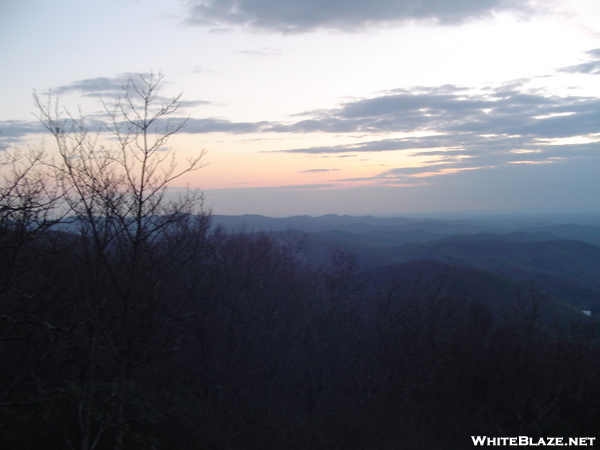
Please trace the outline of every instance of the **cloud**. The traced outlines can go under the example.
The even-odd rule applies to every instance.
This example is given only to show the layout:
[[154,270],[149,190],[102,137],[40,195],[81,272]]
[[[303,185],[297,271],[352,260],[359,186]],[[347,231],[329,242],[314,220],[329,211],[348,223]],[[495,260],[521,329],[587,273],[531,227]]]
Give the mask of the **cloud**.
[[[306,113],[307,118],[292,123],[267,125],[263,131],[278,132],[371,133],[424,132],[432,135],[421,138],[378,141],[377,146],[372,142],[362,148],[358,145],[350,148],[361,151],[394,150],[416,147],[439,146],[442,139],[451,145],[462,144],[463,140],[479,139],[483,136],[496,135],[495,142],[505,141],[507,137],[526,136],[529,140],[537,138],[554,138],[585,135],[597,132],[600,115],[600,98],[594,97],[568,96],[564,97],[548,95],[544,92],[507,89],[500,87],[487,92],[472,92],[460,87],[445,86],[438,88],[420,88],[391,90],[377,97],[350,101],[337,108]],[[322,153],[318,148],[292,150],[296,152]],[[344,151],[351,147],[330,147],[333,153]]]
[[[333,108],[306,112],[290,116],[287,122],[235,122],[219,117],[189,118],[182,132],[189,134],[222,133],[263,135],[267,133],[299,134],[318,133],[351,136],[357,134],[364,136],[350,143],[281,149],[279,152],[337,157],[353,157],[381,152],[401,152],[407,156],[418,158],[419,164],[430,166],[427,173],[433,173],[432,166],[439,165],[436,174],[448,174],[450,170],[463,170],[479,167],[492,167],[510,164],[559,163],[565,159],[591,159],[600,157],[600,97],[550,95],[547,91],[527,89],[527,79],[512,82],[478,91],[459,86],[418,87],[389,90],[370,98],[357,98],[346,101]],[[37,122],[17,121],[0,122],[0,132],[4,138],[16,138],[27,134],[45,131]],[[110,93],[121,80],[86,82],[76,82],[70,86],[97,92],[101,89]],[[171,123],[181,123],[187,119],[181,115],[171,118]],[[201,101],[189,101],[185,106],[196,106],[206,103]],[[405,171],[384,176],[410,176]],[[591,55],[600,55],[599,49],[587,53]],[[326,169],[309,169],[316,173]],[[399,133],[406,133],[406,137],[398,137]],[[158,122],[159,128],[166,123]]]
[[[415,138],[405,139],[387,139],[372,141],[368,141],[355,144],[348,144],[333,146],[324,146],[301,148],[282,150],[282,152],[293,153],[321,154],[326,153],[368,152],[394,151],[420,149],[425,148],[435,148],[443,145],[443,139],[437,139],[433,137],[419,139]],[[350,155],[341,155],[345,157]]]
[[126,73],[112,78],[106,77],[100,77],[75,81],[67,85],[60,86],[52,90],[53,93],[59,95],[63,94],[76,93],[86,96],[90,96],[94,97],[106,95],[112,96],[123,95],[123,90],[129,83],[138,81],[141,75],[148,79],[153,75],[149,73],[143,74]]
[[253,56],[281,56],[282,52],[280,49],[273,48],[269,47],[264,47],[264,48],[252,50],[243,50],[238,53]]
[[[129,86],[143,87],[144,80],[156,80],[160,75],[149,73],[136,74],[130,73],[125,73],[112,78],[102,77],[75,81],[69,84],[52,88],[51,93],[59,96],[73,93],[89,97],[115,98],[123,95]],[[231,122],[225,119],[215,118],[194,119],[181,116],[172,116],[167,119],[161,119],[155,122],[155,126],[160,129],[168,126],[186,123],[183,132],[200,134],[214,132],[237,133],[251,133],[259,131],[266,122],[248,123]],[[35,133],[44,133],[48,131],[37,121],[9,121],[0,122],[0,137],[7,138],[16,138]],[[86,115],[86,124],[90,129],[99,130],[103,127],[103,120],[107,119],[105,109]],[[178,100],[178,110],[213,104],[212,102],[203,100]],[[169,103],[174,99],[157,95],[155,99],[158,103],[162,102]]]
[[578,73],[596,75],[600,75],[600,61],[591,61],[589,62],[580,64],[572,66],[570,66],[560,69],[561,72],[570,73]]
[[455,125],[463,125],[470,122],[475,127],[481,123],[481,119],[491,111],[497,114],[512,115],[519,112],[523,113],[530,112],[537,108],[542,112],[547,111],[540,108],[549,100],[543,95],[534,96],[525,95],[517,91],[506,92],[498,91],[491,95],[469,93],[465,88],[454,86],[443,86],[431,88],[396,89],[374,98],[360,99],[344,103],[340,108],[306,113],[307,118],[291,124],[277,124],[265,130],[276,132],[328,132],[332,133],[355,132],[369,133],[392,132],[412,132],[416,130],[449,130]]
[[47,133],[47,129],[38,121],[29,121],[7,120],[5,121],[0,121],[0,141],[7,142],[14,142],[27,135],[32,134]]
[[179,103],[179,107],[182,108],[192,108],[197,106],[201,106],[210,105],[213,103],[209,101],[197,100],[180,100]]
[[192,134],[200,134],[216,132],[229,133],[235,134],[254,133],[259,132],[266,122],[258,122],[254,123],[250,122],[232,122],[224,119],[216,118],[209,118],[199,119],[189,118],[186,125],[182,130],[182,132]]
[[[520,82],[481,92],[474,92],[454,85],[430,88],[396,89],[371,98],[348,101],[333,109],[309,112],[300,120],[286,124],[267,125],[264,131],[283,132],[364,133],[371,138],[349,144],[292,148],[281,152],[329,155],[386,152],[402,152],[408,156],[417,157],[424,168],[404,168],[379,174],[375,178],[385,182],[421,176],[446,175],[457,171],[514,164],[560,163],[566,159],[597,159],[600,155],[600,140],[598,124],[600,119],[600,97],[554,96],[541,91],[527,91]],[[414,133],[415,137],[395,138],[375,138],[399,132]]]
[[[259,122],[255,123],[247,122],[232,122],[225,119],[217,118],[206,118],[202,119],[188,118],[180,116],[157,120],[153,125],[159,130],[185,123],[185,126],[181,129],[181,133],[197,134],[216,133],[242,134],[259,132],[266,122]],[[48,131],[42,124],[37,121],[21,121],[10,120],[6,121],[0,121],[0,138],[5,141],[10,140],[12,141],[30,134],[48,133]],[[101,130],[103,127],[102,116],[98,115],[93,117],[88,116],[85,121],[87,126],[90,130]]]
[[[69,84],[60,86],[52,89],[52,93],[59,96],[73,93],[89,97],[122,97],[128,88],[144,88],[144,80],[148,81],[152,80],[155,81],[162,75],[150,73],[126,73],[113,77],[102,77],[80,80],[75,81]],[[191,108],[211,104],[212,102],[201,100],[179,100],[179,108]],[[168,102],[172,101],[172,98],[162,97],[159,95],[156,100]],[[161,84],[164,85],[166,82],[162,80]]]
[[303,170],[298,173],[319,173],[335,171],[339,171],[339,169],[310,169],[306,170]]
[[302,33],[320,29],[330,29],[346,31],[358,30],[378,25],[389,25],[410,20],[431,21],[443,24],[459,24],[471,19],[487,15],[500,10],[509,10],[530,11],[527,0],[373,0],[369,1],[355,0],[192,0],[187,23],[198,25],[233,25],[244,26],[257,30],[284,33]]
[[587,62],[571,66],[569,66],[559,69],[559,72],[568,73],[575,73],[596,75],[600,75],[600,49],[594,49],[586,52],[586,54],[590,56],[592,60]]

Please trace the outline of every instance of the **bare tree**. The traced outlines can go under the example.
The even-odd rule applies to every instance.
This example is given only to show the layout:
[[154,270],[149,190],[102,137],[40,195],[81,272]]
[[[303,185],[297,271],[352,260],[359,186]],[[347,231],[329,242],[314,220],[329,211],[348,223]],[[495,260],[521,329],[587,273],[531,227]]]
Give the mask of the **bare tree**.
[[[62,192],[69,232],[76,237],[71,244],[73,252],[63,253],[62,264],[79,277],[73,284],[74,294],[70,301],[73,312],[68,327],[74,339],[73,353],[81,369],[78,406],[79,443],[69,440],[72,448],[93,449],[108,429],[112,430],[115,450],[123,448],[126,429],[126,402],[133,371],[173,344],[173,336],[166,328],[161,302],[165,297],[164,284],[185,258],[184,254],[190,247],[188,240],[202,238],[208,226],[208,215],[204,212],[202,192],[187,190],[178,197],[169,197],[170,184],[185,174],[202,167],[203,150],[180,167],[174,151],[167,147],[168,140],[185,126],[186,119],[173,124],[168,118],[179,109],[179,96],[166,100],[159,95],[162,75],[151,75],[130,80],[112,106],[103,105],[108,119],[98,133],[91,132],[84,117],[75,118],[50,99],[45,105],[35,96],[39,119],[55,138],[59,160],[50,164],[56,181]],[[95,405],[99,383],[110,387],[100,403],[115,405],[110,413],[99,414]],[[107,131],[115,146],[104,144]],[[184,228],[188,236],[177,235]]]
[[[45,152],[43,148],[32,148],[24,152],[18,149],[10,149],[4,146],[0,146],[0,231],[3,244],[15,249],[22,243],[26,232],[31,235],[55,222],[57,216],[55,209],[59,195],[56,184],[48,183],[44,162],[45,158]],[[8,248],[3,248],[3,252],[6,257]]]

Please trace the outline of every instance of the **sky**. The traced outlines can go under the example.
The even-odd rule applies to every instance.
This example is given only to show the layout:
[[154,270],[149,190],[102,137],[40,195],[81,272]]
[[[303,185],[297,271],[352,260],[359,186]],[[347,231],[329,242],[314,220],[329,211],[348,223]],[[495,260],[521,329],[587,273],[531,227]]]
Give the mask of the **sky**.
[[51,149],[51,138],[35,118],[32,94],[56,96],[64,107],[99,119],[104,102],[120,95],[129,78],[162,74],[162,96],[183,95],[174,121],[188,119],[186,127],[168,143],[183,160],[206,151],[203,168],[178,180],[174,188],[188,185],[205,191],[206,205],[216,214],[260,214],[272,216],[339,214],[384,216],[451,212],[512,213],[600,213],[600,2],[596,0],[111,0],[86,2],[78,0],[1,0],[0,13],[0,143],[19,148],[41,142]]

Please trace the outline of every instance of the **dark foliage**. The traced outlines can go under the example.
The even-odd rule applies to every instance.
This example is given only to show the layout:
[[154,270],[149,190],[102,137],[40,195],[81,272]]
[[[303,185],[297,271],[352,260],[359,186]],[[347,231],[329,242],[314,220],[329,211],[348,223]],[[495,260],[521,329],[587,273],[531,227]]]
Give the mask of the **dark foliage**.
[[[499,278],[473,271],[467,273],[477,290],[464,289],[465,273],[445,265],[425,261],[360,275],[351,256],[335,249],[328,265],[318,266],[303,263],[301,242],[279,239],[259,233],[208,232],[205,216],[180,216],[169,233],[144,248],[139,271],[131,275],[131,263],[119,251],[107,252],[105,266],[88,253],[85,232],[39,232],[21,248],[11,277],[2,285],[0,437],[4,449],[113,449],[120,433],[126,449],[307,449],[464,448],[471,445],[470,435],[509,436],[591,436],[595,432],[600,410],[600,359],[596,323],[555,310],[551,301],[535,289],[517,285],[501,290]],[[480,294],[492,285],[504,295],[493,298],[495,309]],[[124,298],[120,286],[133,275],[130,295]]]

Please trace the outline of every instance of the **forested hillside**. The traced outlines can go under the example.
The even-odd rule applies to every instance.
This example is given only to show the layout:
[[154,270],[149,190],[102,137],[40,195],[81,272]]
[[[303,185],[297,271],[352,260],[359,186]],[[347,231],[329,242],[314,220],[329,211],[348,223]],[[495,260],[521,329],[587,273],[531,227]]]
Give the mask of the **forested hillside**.
[[308,449],[353,448],[465,448],[471,435],[592,436],[598,422],[600,365],[597,321],[563,305],[532,287],[491,273],[420,261],[360,273],[351,254],[333,250],[328,264],[308,264],[302,254],[303,242],[279,240],[262,233],[207,232],[207,216],[178,216],[169,233],[143,247],[133,268],[130,251],[114,246],[101,252],[87,232],[69,233],[41,230],[32,234],[8,227],[3,230],[2,330],[1,435],[4,448],[115,448],[120,441],[123,448],[274,448]]

